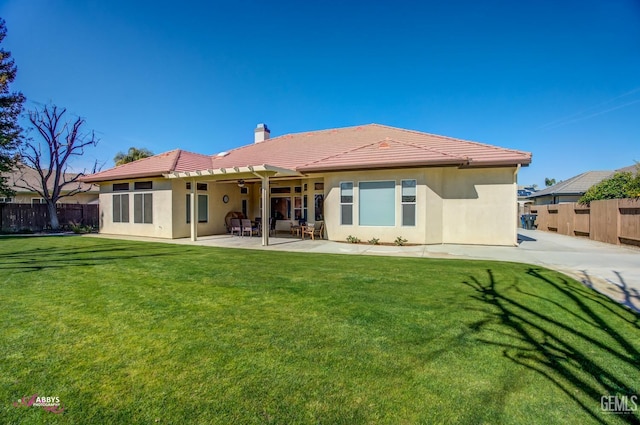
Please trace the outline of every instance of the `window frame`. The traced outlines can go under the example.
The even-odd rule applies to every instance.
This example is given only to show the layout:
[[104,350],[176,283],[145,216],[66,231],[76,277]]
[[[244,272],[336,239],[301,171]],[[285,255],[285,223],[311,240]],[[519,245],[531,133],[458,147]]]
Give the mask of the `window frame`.
[[[417,183],[417,179],[402,179],[400,184],[401,188],[400,194],[401,202],[401,226],[406,227],[415,227],[417,224],[417,190],[418,186]],[[414,197],[413,201],[405,201],[404,188],[404,182],[414,182]],[[413,205],[413,224],[405,224],[405,206]]]
[[[112,195],[112,223],[129,223],[129,193],[118,193]],[[120,199],[119,200],[119,205],[118,218],[116,221],[116,198]],[[126,199],[126,209],[123,205],[122,198]]]
[[137,181],[135,182],[134,183],[134,190],[138,191],[147,190],[153,190],[153,181]]
[[[198,194],[198,223],[208,223],[209,213],[208,201],[209,195],[207,194]],[[192,222],[190,220],[191,216],[191,198],[190,200],[191,193],[186,193],[186,223],[189,224]],[[203,220],[200,216],[200,211],[201,205],[206,205],[206,212],[205,210],[206,215]]]
[[[153,193],[134,193],[134,223],[139,224],[153,224]],[[150,219],[151,220],[147,221],[147,208],[145,208],[147,196],[150,201],[150,211],[149,213]],[[136,205],[138,204],[138,200],[141,200],[140,204],[139,217],[138,216]]]
[[[356,186],[353,181],[339,181],[339,186],[340,194],[339,192],[340,204],[340,225],[346,226],[350,226],[354,225],[353,218],[353,214],[355,191]],[[343,187],[343,185],[347,185],[350,184],[351,186],[350,191],[351,189],[351,202],[346,202],[342,199],[349,195],[343,195],[343,190],[349,190]],[[348,208],[350,211],[350,216],[348,224],[345,221],[345,212]]]
[[[358,220],[359,226],[374,227],[395,227],[397,222],[396,220],[397,190],[397,180],[368,180],[366,181],[358,181]],[[369,190],[366,186],[369,183],[391,183],[388,189],[393,188],[393,198],[392,204],[393,208],[391,210],[393,217],[389,224],[363,224],[362,216],[363,202],[362,192],[363,188],[363,184],[365,185],[365,190]]]

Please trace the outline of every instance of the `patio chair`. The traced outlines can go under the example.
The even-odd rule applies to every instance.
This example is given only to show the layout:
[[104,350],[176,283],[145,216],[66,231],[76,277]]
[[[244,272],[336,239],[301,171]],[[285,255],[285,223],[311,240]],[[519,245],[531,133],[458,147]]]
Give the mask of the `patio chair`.
[[302,239],[304,239],[305,234],[311,236],[312,240],[315,240],[316,235],[323,239],[324,225],[324,221],[319,221],[315,223],[310,223],[303,227],[302,232]]
[[299,219],[297,225],[292,222],[291,225],[290,232],[291,230],[291,235],[300,236],[302,228],[306,225],[306,220],[302,219]]
[[231,233],[232,236],[236,232],[238,233],[238,237],[242,235],[242,230],[241,223],[240,219],[234,218],[230,220],[231,222],[231,227],[230,225]]
[[247,233],[250,235],[248,236],[254,236],[253,235],[254,230],[257,234],[258,229],[256,226],[252,225],[251,221],[248,219],[242,219],[241,222],[242,232],[241,230],[242,234],[243,235]]

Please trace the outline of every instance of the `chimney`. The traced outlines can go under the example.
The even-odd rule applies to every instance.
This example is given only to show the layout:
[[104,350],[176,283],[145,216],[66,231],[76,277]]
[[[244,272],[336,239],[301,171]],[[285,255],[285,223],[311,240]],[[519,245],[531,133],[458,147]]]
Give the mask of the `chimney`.
[[258,124],[254,132],[254,141],[255,143],[259,143],[264,141],[270,138],[270,131],[265,123],[261,123],[259,124]]

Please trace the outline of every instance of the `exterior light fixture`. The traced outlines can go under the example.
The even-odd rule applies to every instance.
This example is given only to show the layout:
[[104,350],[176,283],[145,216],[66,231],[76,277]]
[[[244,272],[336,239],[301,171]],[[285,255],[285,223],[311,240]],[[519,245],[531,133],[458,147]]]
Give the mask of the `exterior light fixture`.
[[237,185],[238,183],[238,187],[242,188],[246,185],[245,184],[244,180],[240,179],[239,181],[238,179]]

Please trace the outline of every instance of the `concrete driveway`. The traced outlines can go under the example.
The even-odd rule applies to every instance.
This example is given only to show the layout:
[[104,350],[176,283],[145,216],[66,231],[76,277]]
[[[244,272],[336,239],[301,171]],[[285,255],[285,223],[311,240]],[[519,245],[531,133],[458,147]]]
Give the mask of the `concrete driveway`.
[[[260,238],[223,235],[203,237],[195,242],[186,239],[168,240],[120,236],[112,236],[118,239],[143,240],[181,244],[238,248],[278,250],[297,252],[417,257],[483,259],[524,263],[542,266],[562,272],[576,279],[621,303],[640,312],[640,249],[623,247],[593,241],[583,238],[572,237],[541,231],[519,229],[519,247],[506,247],[463,245],[427,245],[399,247],[352,244],[322,240],[301,240],[297,238],[279,237],[271,237],[269,247],[262,247]],[[111,237],[105,234],[97,237]]]

